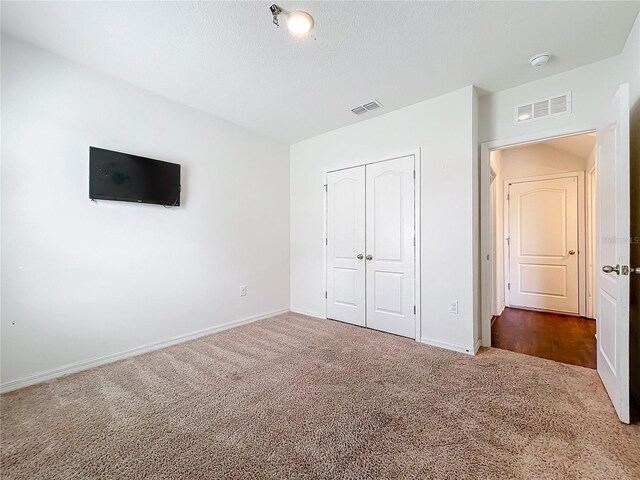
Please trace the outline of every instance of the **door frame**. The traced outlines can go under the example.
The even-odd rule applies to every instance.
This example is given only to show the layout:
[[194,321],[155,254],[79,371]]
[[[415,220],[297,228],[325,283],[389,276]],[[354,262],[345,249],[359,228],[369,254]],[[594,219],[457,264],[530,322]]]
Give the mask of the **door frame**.
[[325,290],[325,297],[323,318],[327,319],[327,309],[326,294],[328,290],[327,277],[327,255],[328,221],[328,193],[327,189],[328,179],[327,175],[332,172],[393,160],[413,155],[415,176],[414,181],[414,230],[415,237],[414,256],[414,299],[416,308],[415,319],[415,340],[419,342],[421,338],[421,228],[421,158],[421,148],[416,148],[402,153],[368,159],[349,161],[339,168],[325,169],[323,175],[324,202],[323,209],[323,283]]
[[480,283],[481,341],[482,346],[491,347],[491,287],[491,273],[490,262],[494,262],[491,250],[493,236],[490,226],[490,206],[489,202],[490,182],[490,155],[491,151],[549,140],[564,137],[596,132],[596,128],[593,124],[582,127],[567,127],[531,133],[519,136],[484,142],[480,144],[480,240],[481,244],[480,267],[481,279]]
[[[496,281],[492,281],[489,286],[490,292],[489,305],[490,313],[493,317],[500,315],[504,309],[504,301],[500,300]],[[492,200],[497,202],[497,195],[498,175],[493,166],[489,164],[489,203],[491,206]],[[490,256],[491,260],[488,268],[490,269],[489,277],[493,280],[497,280],[497,243],[492,240],[490,246]],[[488,221],[492,239],[496,230],[498,219],[496,213],[496,209],[490,209]],[[501,265],[503,271],[505,265]]]
[[[586,220],[586,243],[587,259],[585,271],[587,287],[586,290],[587,295],[586,304],[586,317],[595,319],[596,313],[596,237],[597,233],[596,228],[596,207],[595,203],[596,199],[596,174],[597,176],[596,162],[587,170],[585,176],[585,200],[586,210],[585,214]],[[589,269],[589,264],[591,264],[591,272]],[[597,153],[597,145],[595,149]]]
[[[510,184],[533,182],[538,181],[577,177],[577,199],[578,203],[577,208],[578,251],[578,313],[574,314],[563,312],[557,312],[567,315],[585,316],[586,312],[587,287],[586,278],[586,260],[587,256],[586,241],[586,203],[584,179],[585,175],[585,171],[571,171],[562,173],[507,179],[504,180],[503,192],[503,231],[510,234],[510,207],[508,197]],[[510,307],[510,291],[505,287],[510,281],[511,266],[510,263],[510,255],[503,254],[504,266],[504,292],[505,306]],[[495,283],[495,278],[492,278],[490,282]]]

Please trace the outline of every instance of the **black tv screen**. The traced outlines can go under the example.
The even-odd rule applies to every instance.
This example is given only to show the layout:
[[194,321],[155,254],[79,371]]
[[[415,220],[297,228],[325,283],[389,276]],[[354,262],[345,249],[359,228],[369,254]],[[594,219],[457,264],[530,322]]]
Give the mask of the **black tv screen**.
[[158,204],[168,206],[180,206],[180,165],[138,156],[107,150],[95,147],[90,147],[90,172],[89,193],[90,199],[96,199]]

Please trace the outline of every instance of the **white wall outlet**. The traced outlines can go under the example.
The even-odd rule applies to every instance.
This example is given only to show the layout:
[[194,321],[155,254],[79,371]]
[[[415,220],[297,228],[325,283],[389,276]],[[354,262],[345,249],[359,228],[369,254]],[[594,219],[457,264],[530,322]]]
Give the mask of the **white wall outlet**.
[[449,306],[449,313],[456,314],[458,314],[458,301],[450,301]]
[[240,287],[240,296],[242,297],[247,295],[247,287],[243,285],[243,286]]

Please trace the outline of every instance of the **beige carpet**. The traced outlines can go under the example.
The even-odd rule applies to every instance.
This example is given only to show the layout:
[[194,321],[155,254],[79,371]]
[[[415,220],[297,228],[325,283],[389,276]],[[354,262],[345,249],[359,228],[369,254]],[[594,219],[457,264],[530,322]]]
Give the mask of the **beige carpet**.
[[3,479],[104,479],[333,478],[426,478],[611,479],[640,478],[640,426],[619,424],[595,371],[495,349],[482,350],[476,358],[419,344],[411,340],[330,321],[287,314],[1,396],[1,466]]

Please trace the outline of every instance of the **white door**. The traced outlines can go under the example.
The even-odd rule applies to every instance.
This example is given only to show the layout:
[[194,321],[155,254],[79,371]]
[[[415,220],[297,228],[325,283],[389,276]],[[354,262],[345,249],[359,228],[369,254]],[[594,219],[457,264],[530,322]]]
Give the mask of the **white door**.
[[509,256],[510,273],[508,294],[510,306],[539,309],[578,314],[579,310],[578,281],[578,183],[576,175],[568,177],[509,184]]
[[413,338],[415,337],[415,278],[414,177],[414,155],[368,165],[366,169],[366,241],[367,245],[366,270],[367,311],[366,324],[371,328]]
[[327,177],[327,193],[328,197],[327,228],[327,317],[365,327],[365,263],[363,258],[365,250],[365,167],[361,166],[329,173]]
[[630,213],[629,126],[629,90],[628,83],[620,86],[597,132],[598,147],[597,164],[597,257],[596,296],[597,369],[621,421],[630,423],[629,392],[629,299]]

